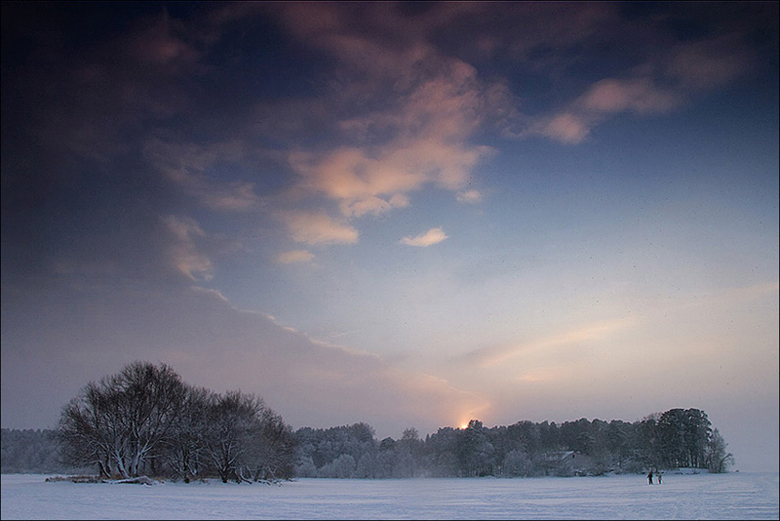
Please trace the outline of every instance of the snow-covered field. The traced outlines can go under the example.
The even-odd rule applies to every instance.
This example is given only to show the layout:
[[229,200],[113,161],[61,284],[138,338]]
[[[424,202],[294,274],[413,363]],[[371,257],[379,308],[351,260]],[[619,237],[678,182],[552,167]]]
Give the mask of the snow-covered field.
[[68,482],[45,482],[46,475],[2,475],[1,519],[416,519],[779,519],[778,473],[744,473],[684,475],[665,474],[663,485],[648,485],[642,475],[567,478],[492,479],[488,478],[458,479],[352,480],[322,479],[302,479],[280,485],[203,483],[167,483],[151,486],[123,484],[75,484]]

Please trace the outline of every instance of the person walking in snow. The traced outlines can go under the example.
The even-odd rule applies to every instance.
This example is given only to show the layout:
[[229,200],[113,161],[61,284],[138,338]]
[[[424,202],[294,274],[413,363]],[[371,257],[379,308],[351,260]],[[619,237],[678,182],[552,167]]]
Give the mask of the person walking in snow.
[[660,471],[657,471],[656,473],[657,479],[657,483],[660,485],[662,482],[662,476]]
[[648,482],[648,484],[652,485],[653,484],[652,480],[653,478],[653,474],[652,470],[650,470],[647,476]]

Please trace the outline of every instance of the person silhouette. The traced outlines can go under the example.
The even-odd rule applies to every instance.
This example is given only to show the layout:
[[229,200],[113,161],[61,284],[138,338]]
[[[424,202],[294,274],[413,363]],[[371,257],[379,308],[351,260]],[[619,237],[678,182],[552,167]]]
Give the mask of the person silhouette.
[[647,476],[648,482],[648,484],[652,485],[653,483],[652,478],[653,480],[653,474],[652,470],[650,470]]
[[662,482],[662,476],[660,471],[657,471],[656,474],[657,479],[657,483],[660,485]]

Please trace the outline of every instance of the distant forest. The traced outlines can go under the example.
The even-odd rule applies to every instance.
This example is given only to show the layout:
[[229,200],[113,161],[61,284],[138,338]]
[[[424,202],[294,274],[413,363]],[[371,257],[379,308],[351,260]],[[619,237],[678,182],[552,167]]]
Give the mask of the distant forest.
[[57,429],[33,430],[1,429],[0,471],[4,473],[89,473],[109,477],[153,476],[185,481],[213,477],[228,481],[275,481],[297,477],[343,478],[472,477],[484,476],[513,477],[597,475],[608,473],[635,473],[691,467],[713,472],[727,472],[734,459],[726,450],[727,444],[702,410],[676,408],[633,422],[578,419],[562,423],[521,421],[508,426],[485,427],[480,420],[472,420],[465,429],[445,427],[422,438],[414,427],[405,430],[400,439],[388,437],[378,441],[373,428],[365,422],[319,430],[306,427],[294,431],[260,399],[237,391],[220,394],[186,385],[169,366],[135,362],[118,373],[87,385],[64,409]]
[[717,429],[713,430],[705,412],[695,409],[673,409],[660,414],[654,414],[634,423],[583,419],[561,423],[521,421],[508,426],[485,427],[479,420],[471,420],[465,429],[444,427],[422,439],[415,428],[406,429],[400,439],[387,438],[377,441],[372,428],[364,423],[326,429],[301,428],[295,432],[296,446],[295,475],[302,477],[356,478],[453,477],[474,477],[481,476],[514,477],[597,475],[608,473],[640,473],[655,470],[691,467],[713,472],[726,472],[734,459],[726,450],[727,444]]

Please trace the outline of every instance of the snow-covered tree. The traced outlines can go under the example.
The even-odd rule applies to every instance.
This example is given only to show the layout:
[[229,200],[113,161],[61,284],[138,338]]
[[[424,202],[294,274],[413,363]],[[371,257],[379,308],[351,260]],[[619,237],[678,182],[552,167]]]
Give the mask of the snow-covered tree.
[[164,461],[169,467],[174,477],[187,482],[200,476],[207,469],[206,448],[206,438],[208,430],[209,408],[212,393],[206,389],[200,388],[188,387],[184,401],[181,414],[174,420],[163,454]]
[[245,462],[246,469],[251,472],[253,481],[287,479],[293,476],[293,466],[295,442],[291,427],[284,422],[281,416],[266,406],[261,400],[261,409],[259,417],[260,429],[250,441],[250,449],[246,454],[251,457]]
[[534,463],[527,453],[521,450],[515,449],[508,452],[503,459],[502,464],[503,474],[507,476],[521,476],[525,477],[532,476],[540,472],[535,468]]
[[102,476],[137,477],[143,472],[186,480],[216,474],[223,480],[250,481],[292,478],[294,440],[291,428],[259,398],[235,390],[219,395],[207,390],[188,387],[171,368],[164,364],[156,365],[146,362],[134,362],[118,373],[90,383],[63,408],[58,429],[62,456],[67,464],[77,466],[97,466]]
[[185,394],[185,387],[180,378],[169,366],[162,364],[158,366],[143,362],[135,362],[128,365],[119,373],[88,384],[81,393],[64,407],[58,429],[64,446],[63,455],[69,463],[77,465],[98,464],[102,475],[109,476],[135,477],[152,461],[151,457],[161,448],[181,410]]
[[356,468],[356,463],[353,457],[349,454],[342,454],[335,459],[321,468],[318,474],[319,477],[346,479],[355,478]]
[[732,454],[726,452],[727,444],[717,428],[712,431],[707,447],[705,456],[708,470],[714,473],[720,473],[727,472],[734,459]]
[[488,439],[486,434],[486,430],[481,421],[477,420],[470,420],[467,428],[458,431],[456,451],[460,466],[460,471],[463,476],[475,476],[490,475],[493,473],[495,449]]
[[262,409],[262,403],[253,396],[244,394],[239,391],[233,391],[220,395],[215,395],[209,405],[208,420],[209,427],[206,438],[206,450],[212,464],[222,481],[226,482],[231,479],[238,481],[250,480],[243,473],[251,458],[249,454],[251,439],[255,436],[259,436],[260,429],[259,416]]

